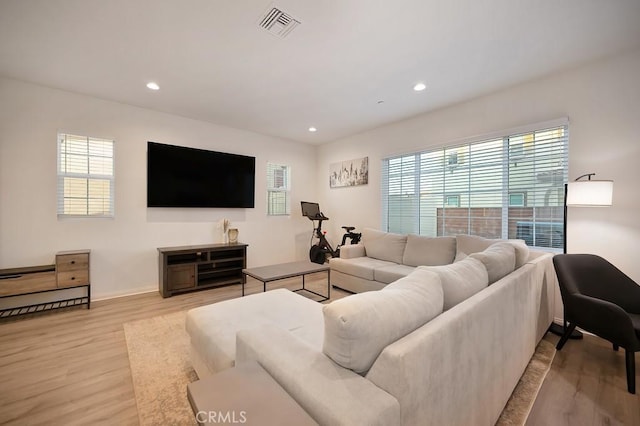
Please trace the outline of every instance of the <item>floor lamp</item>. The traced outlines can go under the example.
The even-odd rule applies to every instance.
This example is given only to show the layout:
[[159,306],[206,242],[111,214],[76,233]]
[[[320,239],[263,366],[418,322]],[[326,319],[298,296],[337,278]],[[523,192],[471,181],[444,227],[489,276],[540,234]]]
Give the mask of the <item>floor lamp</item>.
[[[612,205],[613,181],[607,180],[590,180],[596,173],[589,173],[578,177],[572,182],[565,184],[564,201],[564,218],[563,227],[564,249],[563,253],[567,254],[567,215],[569,206],[578,207],[604,207]],[[554,322],[550,327],[550,331],[558,335],[562,335],[567,323],[564,323],[562,327]],[[575,330],[569,338],[575,339],[579,339],[583,337],[581,331]],[[580,180],[586,177],[586,180]]]

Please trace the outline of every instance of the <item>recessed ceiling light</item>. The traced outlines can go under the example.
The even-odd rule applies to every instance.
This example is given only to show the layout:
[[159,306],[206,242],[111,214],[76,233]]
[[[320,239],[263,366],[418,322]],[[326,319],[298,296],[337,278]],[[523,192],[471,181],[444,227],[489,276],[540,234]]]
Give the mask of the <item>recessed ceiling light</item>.
[[146,87],[152,90],[156,91],[160,88],[158,84],[154,82],[151,82],[147,83]]
[[315,132],[318,130],[314,127],[309,127],[308,131],[311,132]]
[[426,85],[423,83],[417,83],[414,87],[413,89],[416,91],[422,91],[426,89]]

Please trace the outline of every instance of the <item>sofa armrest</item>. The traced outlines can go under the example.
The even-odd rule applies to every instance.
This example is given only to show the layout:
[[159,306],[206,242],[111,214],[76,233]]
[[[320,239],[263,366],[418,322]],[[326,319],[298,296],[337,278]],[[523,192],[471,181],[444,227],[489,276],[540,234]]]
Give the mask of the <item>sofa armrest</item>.
[[585,330],[593,333],[627,349],[634,348],[637,344],[637,338],[631,318],[627,312],[621,307],[615,303],[581,294],[573,294],[566,301],[565,308],[569,321],[579,319],[576,324]]
[[[542,281],[542,292],[539,309],[537,339],[540,340],[546,333],[550,324],[554,321],[554,317],[561,318],[563,316],[561,312],[562,306],[557,277],[552,261],[553,255],[550,253],[531,250],[530,253],[535,255],[526,263],[534,266],[536,279]],[[555,312],[558,305],[560,312]]]
[[366,252],[364,244],[355,244],[353,245],[347,245],[341,246],[340,251],[340,258],[348,259],[351,258],[362,257],[366,256]]
[[396,425],[400,423],[400,409],[398,401],[392,396],[361,376],[336,364],[321,352],[300,340],[287,331],[272,325],[264,325],[256,328],[238,331],[236,341],[236,363],[241,364],[248,361],[257,361],[320,425]]

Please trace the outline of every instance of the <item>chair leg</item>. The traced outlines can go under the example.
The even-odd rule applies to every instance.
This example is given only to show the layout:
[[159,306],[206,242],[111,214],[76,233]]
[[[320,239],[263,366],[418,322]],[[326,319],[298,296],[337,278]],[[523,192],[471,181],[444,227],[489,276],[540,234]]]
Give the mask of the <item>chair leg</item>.
[[636,394],[635,385],[635,352],[625,349],[626,367],[627,380],[628,392],[632,394]]
[[557,344],[556,348],[557,350],[561,350],[564,345],[570,337],[577,325],[573,324],[569,324],[569,325],[565,327],[565,329],[564,333],[561,338]]
[[614,351],[618,351],[619,349],[619,345],[618,345],[614,343],[613,344],[613,349]]

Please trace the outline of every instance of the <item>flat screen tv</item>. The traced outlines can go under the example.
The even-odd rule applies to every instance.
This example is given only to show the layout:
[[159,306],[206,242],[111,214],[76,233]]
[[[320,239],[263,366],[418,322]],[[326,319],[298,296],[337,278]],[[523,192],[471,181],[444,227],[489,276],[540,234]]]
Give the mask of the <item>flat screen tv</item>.
[[254,208],[255,190],[255,157],[156,143],[148,141],[147,160],[147,207],[206,207],[229,208]]

